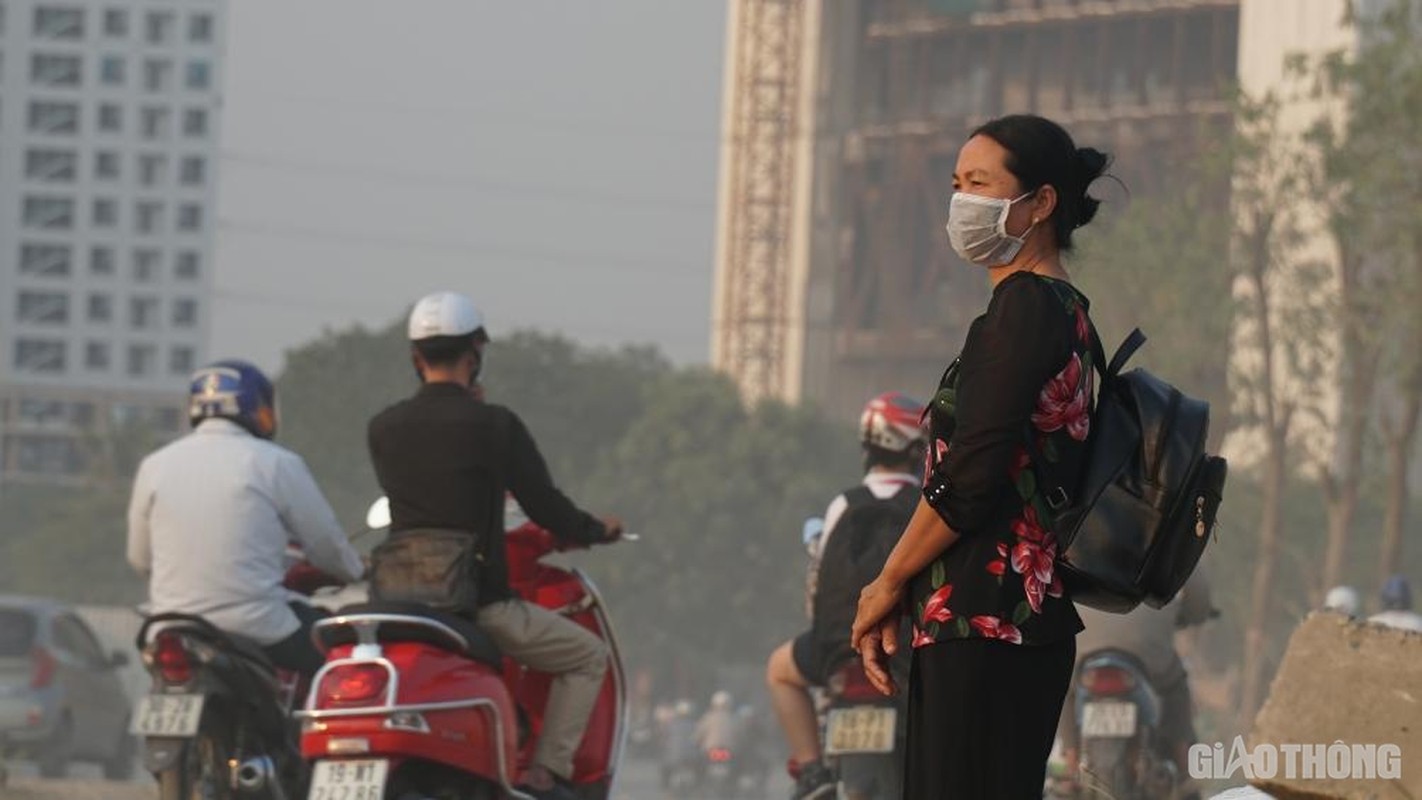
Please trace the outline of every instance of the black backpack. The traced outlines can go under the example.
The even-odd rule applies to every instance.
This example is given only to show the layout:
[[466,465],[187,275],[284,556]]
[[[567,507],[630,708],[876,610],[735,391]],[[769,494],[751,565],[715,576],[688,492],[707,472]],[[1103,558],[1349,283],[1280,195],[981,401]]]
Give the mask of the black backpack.
[[879,499],[867,487],[859,486],[844,493],[849,505],[843,515],[835,524],[820,558],[814,601],[814,619],[816,630],[832,637],[831,641],[843,640],[842,655],[854,653],[849,647],[849,633],[856,615],[860,590],[876,578],[913,514],[921,494],[916,485],[905,485],[892,497]]
[[1137,328],[1128,336],[1103,372],[1104,350],[1092,331],[1093,360],[1102,380],[1092,421],[1085,467],[1078,484],[1070,489],[1042,472],[1045,464],[1029,434],[1029,451],[1053,512],[1051,525],[1058,539],[1058,568],[1074,602],[1109,612],[1127,613],[1142,602],[1159,609],[1175,596],[1197,565],[1213,529],[1227,476],[1226,459],[1205,452],[1209,423],[1209,404],[1188,396],[1140,367],[1123,374],[1119,371],[1147,338]]

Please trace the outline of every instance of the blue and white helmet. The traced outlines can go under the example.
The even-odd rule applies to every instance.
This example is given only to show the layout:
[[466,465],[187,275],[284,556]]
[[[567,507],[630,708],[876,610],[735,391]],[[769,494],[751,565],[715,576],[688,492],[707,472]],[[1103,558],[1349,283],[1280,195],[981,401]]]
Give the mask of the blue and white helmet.
[[275,391],[273,383],[255,366],[243,360],[229,359],[213,363],[198,370],[191,377],[189,393],[189,421],[194,426],[207,419],[219,418],[231,420],[242,426],[254,435],[266,439],[274,438],[277,426]]

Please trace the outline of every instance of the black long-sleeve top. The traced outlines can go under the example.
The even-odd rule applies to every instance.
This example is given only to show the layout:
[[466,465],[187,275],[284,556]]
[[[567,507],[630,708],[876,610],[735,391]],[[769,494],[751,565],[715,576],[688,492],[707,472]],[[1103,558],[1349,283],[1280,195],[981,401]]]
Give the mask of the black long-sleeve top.
[[475,399],[464,388],[452,383],[431,383],[423,386],[415,395],[380,412],[368,424],[368,443],[377,478],[390,503],[393,532],[426,528],[463,530],[479,538],[483,564],[479,576],[479,604],[483,605],[512,598],[502,535],[506,492],[511,492],[532,520],[565,541],[588,545],[606,539],[604,523],[577,507],[555,486],[546,464],[526,426],[512,410]]
[[[946,484],[948,490],[934,503],[935,510],[961,537],[911,582],[914,646],[973,637],[990,638],[1021,644],[1047,644],[1075,635],[1083,626],[1056,573],[1057,542],[1049,523],[1051,511],[1037,472],[1070,481],[1083,469],[1093,404],[1092,338],[1087,299],[1068,283],[1021,271],[1004,279],[995,289],[987,311],[973,322],[959,358],[947,369],[930,409],[933,439],[927,485]],[[1032,468],[1031,452],[1039,453],[1048,464]]]

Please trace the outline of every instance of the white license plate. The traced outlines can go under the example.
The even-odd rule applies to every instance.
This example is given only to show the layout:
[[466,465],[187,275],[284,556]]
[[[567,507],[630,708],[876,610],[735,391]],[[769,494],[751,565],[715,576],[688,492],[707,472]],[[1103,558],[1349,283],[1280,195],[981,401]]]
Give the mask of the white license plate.
[[308,800],[382,800],[389,766],[388,761],[379,759],[326,760],[317,762],[314,766]]
[[198,731],[205,698],[198,694],[169,695],[146,695],[139,700],[132,716],[130,731],[137,736],[186,738],[195,736]]
[[1133,736],[1136,732],[1137,716],[1137,708],[1135,704],[1116,702],[1094,702],[1083,705],[1082,736],[1087,737],[1118,738]]
[[826,753],[830,755],[865,753],[888,753],[894,750],[897,709],[892,707],[861,706],[833,710],[829,712],[826,733]]

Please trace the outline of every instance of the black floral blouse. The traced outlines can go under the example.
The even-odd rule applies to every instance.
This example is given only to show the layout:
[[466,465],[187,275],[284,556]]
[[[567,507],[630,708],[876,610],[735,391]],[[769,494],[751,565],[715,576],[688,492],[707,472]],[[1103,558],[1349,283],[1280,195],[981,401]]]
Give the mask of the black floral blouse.
[[992,638],[1016,644],[1049,644],[1075,635],[1083,626],[1055,571],[1057,541],[1042,525],[1050,509],[1030,462],[1028,436],[1036,437],[1036,450],[1050,465],[1044,473],[1059,477],[1076,475],[1082,469],[1093,401],[1092,339],[1088,300],[1068,283],[1020,271],[1003,280],[995,289],[987,311],[972,323],[961,354],[945,373],[929,410],[933,440],[925,470],[948,484],[934,508],[961,538],[910,582],[914,647],[970,637]]

